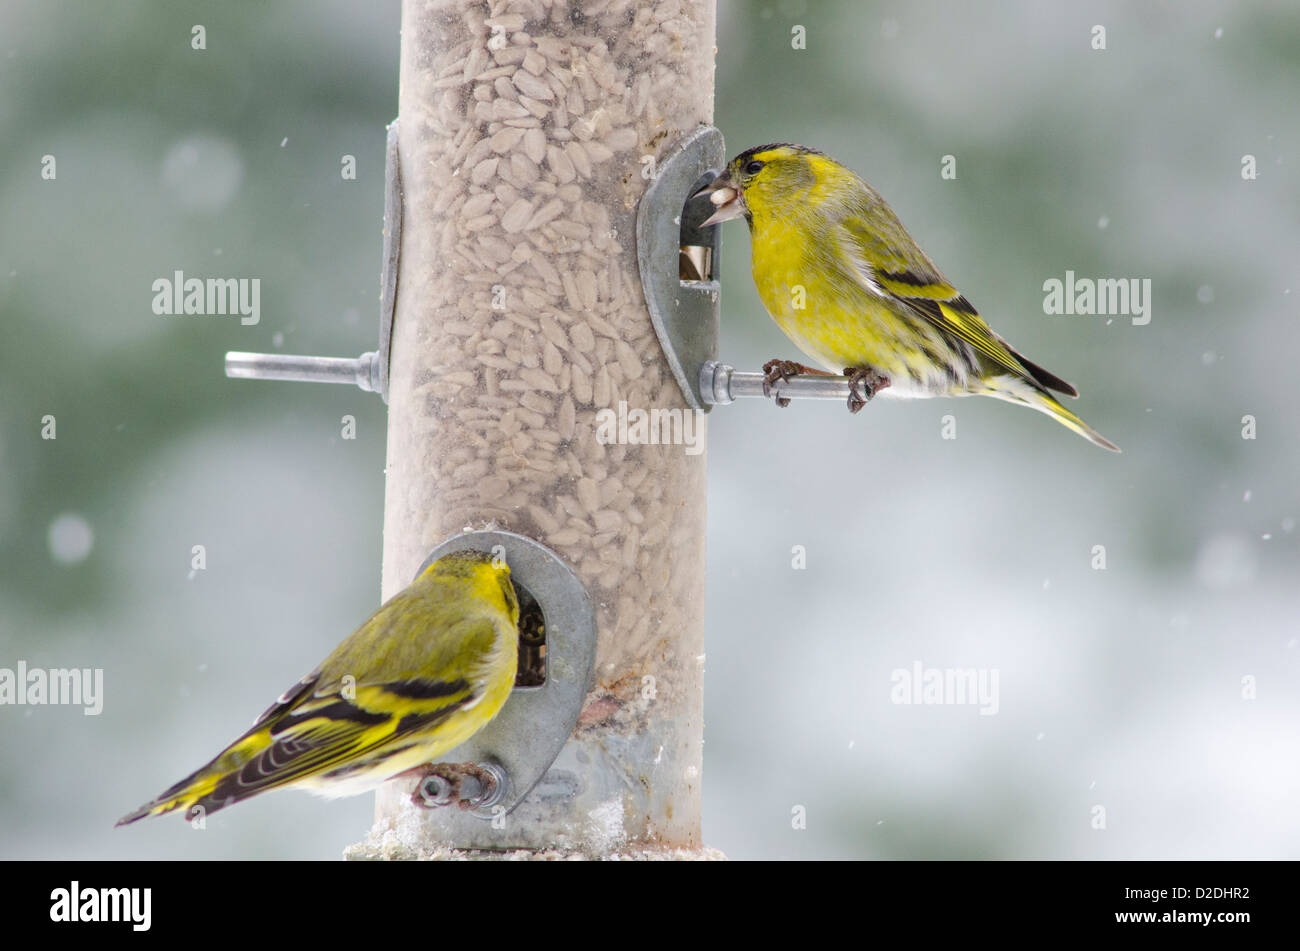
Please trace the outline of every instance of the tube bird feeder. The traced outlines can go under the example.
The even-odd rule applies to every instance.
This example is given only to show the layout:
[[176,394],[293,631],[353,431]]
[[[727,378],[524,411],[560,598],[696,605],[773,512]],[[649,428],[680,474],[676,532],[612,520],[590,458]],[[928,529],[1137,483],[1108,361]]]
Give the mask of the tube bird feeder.
[[[690,407],[664,356],[643,297],[634,237],[636,207],[666,153],[713,116],[714,0],[406,0],[403,10],[399,130],[403,222],[387,386],[389,409],[383,584],[385,599],[407,585],[433,549],[469,529],[516,534],[537,541],[569,566],[589,597],[595,620],[595,665],[581,692],[573,730],[532,795],[493,816],[413,805],[410,784],[391,782],[378,793],[375,826],[367,840],[348,851],[353,858],[438,857],[462,850],[577,852],[592,856],[667,850],[700,855],[705,488],[702,415]],[[482,736],[492,744],[517,698],[530,688],[521,686]],[[553,661],[545,676],[570,676]]]

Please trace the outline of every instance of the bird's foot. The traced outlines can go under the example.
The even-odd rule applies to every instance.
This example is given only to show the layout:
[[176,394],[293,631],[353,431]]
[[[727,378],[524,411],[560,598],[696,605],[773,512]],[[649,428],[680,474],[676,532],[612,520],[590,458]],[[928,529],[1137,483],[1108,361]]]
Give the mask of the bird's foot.
[[491,772],[473,763],[433,763],[407,771],[405,775],[417,777],[419,783],[411,797],[412,803],[423,808],[435,808],[453,804],[462,809],[472,809],[491,797],[496,790],[497,780]]
[[846,367],[843,372],[849,381],[849,393],[847,405],[850,412],[856,414],[881,390],[890,386],[891,382],[888,377],[869,367]]
[[[771,387],[776,383],[785,382],[798,375],[805,374],[826,376],[833,375],[790,360],[778,359],[767,361],[762,368],[764,372],[763,389],[764,396],[772,396]],[[777,396],[775,400],[776,404],[783,408],[789,406],[791,399]]]

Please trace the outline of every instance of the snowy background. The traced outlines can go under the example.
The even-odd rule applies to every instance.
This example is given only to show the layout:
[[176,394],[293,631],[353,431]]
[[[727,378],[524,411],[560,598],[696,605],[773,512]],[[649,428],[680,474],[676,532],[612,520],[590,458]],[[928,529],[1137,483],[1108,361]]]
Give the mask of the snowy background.
[[[719,13],[716,119],[732,152],[778,139],[818,146],[854,168],[883,193],[933,259],[1014,346],[1080,387],[1079,413],[1126,451],[1109,455],[1037,414],[988,400],[877,403],[853,418],[839,404],[741,402],[711,415],[704,838],[733,857],[1026,858],[1294,857],[1300,853],[1300,439],[1293,369],[1300,340],[1296,89],[1300,87],[1300,13],[1274,2],[1149,4],[722,2]],[[169,819],[113,830],[113,821],[214,754],[377,605],[383,500],[384,406],[358,389],[230,382],[220,372],[226,349],[352,355],[375,346],[385,124],[396,112],[399,4],[277,2],[262,8],[154,2],[116,3],[110,11],[60,0],[4,0],[0,23],[0,666],[104,667],[106,703],[98,718],[73,707],[0,707],[0,857],[335,858],[369,828],[373,797],[328,802],[296,792],[259,797],[214,817],[202,833]],[[744,227],[726,226],[722,357],[741,368],[797,354],[763,312],[750,282]],[[178,267],[192,274],[262,277],[262,323],[154,316],[150,283]],[[1043,283],[1078,276],[1152,279],[1152,322],[1043,314]],[[891,703],[891,672],[916,665],[998,671],[999,711]],[[192,545],[206,545],[208,568],[189,577]],[[357,156],[358,181],[340,180],[340,155]],[[192,24],[207,26],[208,50],[190,50]],[[342,415],[357,417],[357,440],[338,438]],[[57,181],[40,179],[45,154],[57,156]],[[40,439],[45,414],[57,417],[57,440]],[[942,156],[956,157],[957,180],[940,178]],[[1095,24],[1106,26],[1106,51],[1090,48]],[[1244,155],[1256,157],[1258,179],[1242,180]],[[806,28],[806,50],[791,49],[792,26]],[[956,416],[957,439],[940,436],[945,414]],[[1257,439],[1241,438],[1245,415],[1256,418]]]

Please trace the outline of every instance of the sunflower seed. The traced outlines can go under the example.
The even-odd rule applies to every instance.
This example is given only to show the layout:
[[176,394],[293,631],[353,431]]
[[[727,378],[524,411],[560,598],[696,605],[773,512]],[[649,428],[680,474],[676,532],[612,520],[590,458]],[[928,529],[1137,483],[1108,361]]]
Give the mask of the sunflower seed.
[[612,131],[604,137],[604,145],[616,152],[629,150],[637,146],[638,138],[635,130],[630,127],[624,127]]
[[519,70],[512,75],[512,81],[520,93],[533,99],[550,101],[555,99],[555,92],[545,80],[525,70]]
[[520,129],[507,127],[491,136],[491,147],[494,152],[503,153],[511,151],[519,142],[524,135],[524,131]]
[[540,164],[546,156],[546,136],[540,129],[530,129],[525,132],[522,140],[524,153],[534,164]]
[[576,409],[573,399],[566,395],[562,401],[556,419],[558,434],[565,440],[571,440],[574,434],[576,419]]
[[546,155],[547,164],[555,175],[560,184],[565,184],[573,181],[576,176],[574,164],[566,153],[559,147],[552,145],[547,148]]
[[576,141],[572,141],[565,144],[563,152],[568,159],[571,165],[582,178],[590,178],[592,174],[592,168],[585,150],[582,144]]
[[500,223],[502,228],[509,233],[516,233],[524,228],[533,212],[532,203],[526,199],[521,198],[511,205],[502,217]]

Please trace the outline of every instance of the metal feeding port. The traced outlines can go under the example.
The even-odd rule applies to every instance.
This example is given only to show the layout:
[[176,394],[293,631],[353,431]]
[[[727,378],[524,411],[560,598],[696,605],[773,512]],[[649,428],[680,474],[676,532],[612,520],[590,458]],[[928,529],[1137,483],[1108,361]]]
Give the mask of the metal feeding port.
[[698,225],[714,212],[706,196],[691,197],[716,178],[725,163],[725,145],[718,129],[707,126],[697,129],[657,165],[651,183],[638,204],[636,234],[638,264],[648,311],[670,368],[690,408],[706,411],[710,408],[699,389],[699,371],[705,361],[717,359],[720,291],[717,270],[720,252],[720,229],[716,226],[702,228]]
[[591,682],[596,650],[595,610],[583,584],[559,556],[531,538],[508,531],[482,530],[457,534],[433,549],[417,573],[417,578],[432,563],[450,552],[472,549],[505,559],[520,602],[520,663],[515,688],[498,716],[455,751],[464,762],[436,764],[417,789],[414,801],[428,807],[463,804],[463,811],[479,819],[491,819],[507,814],[529,795],[546,774],[574,730]]

